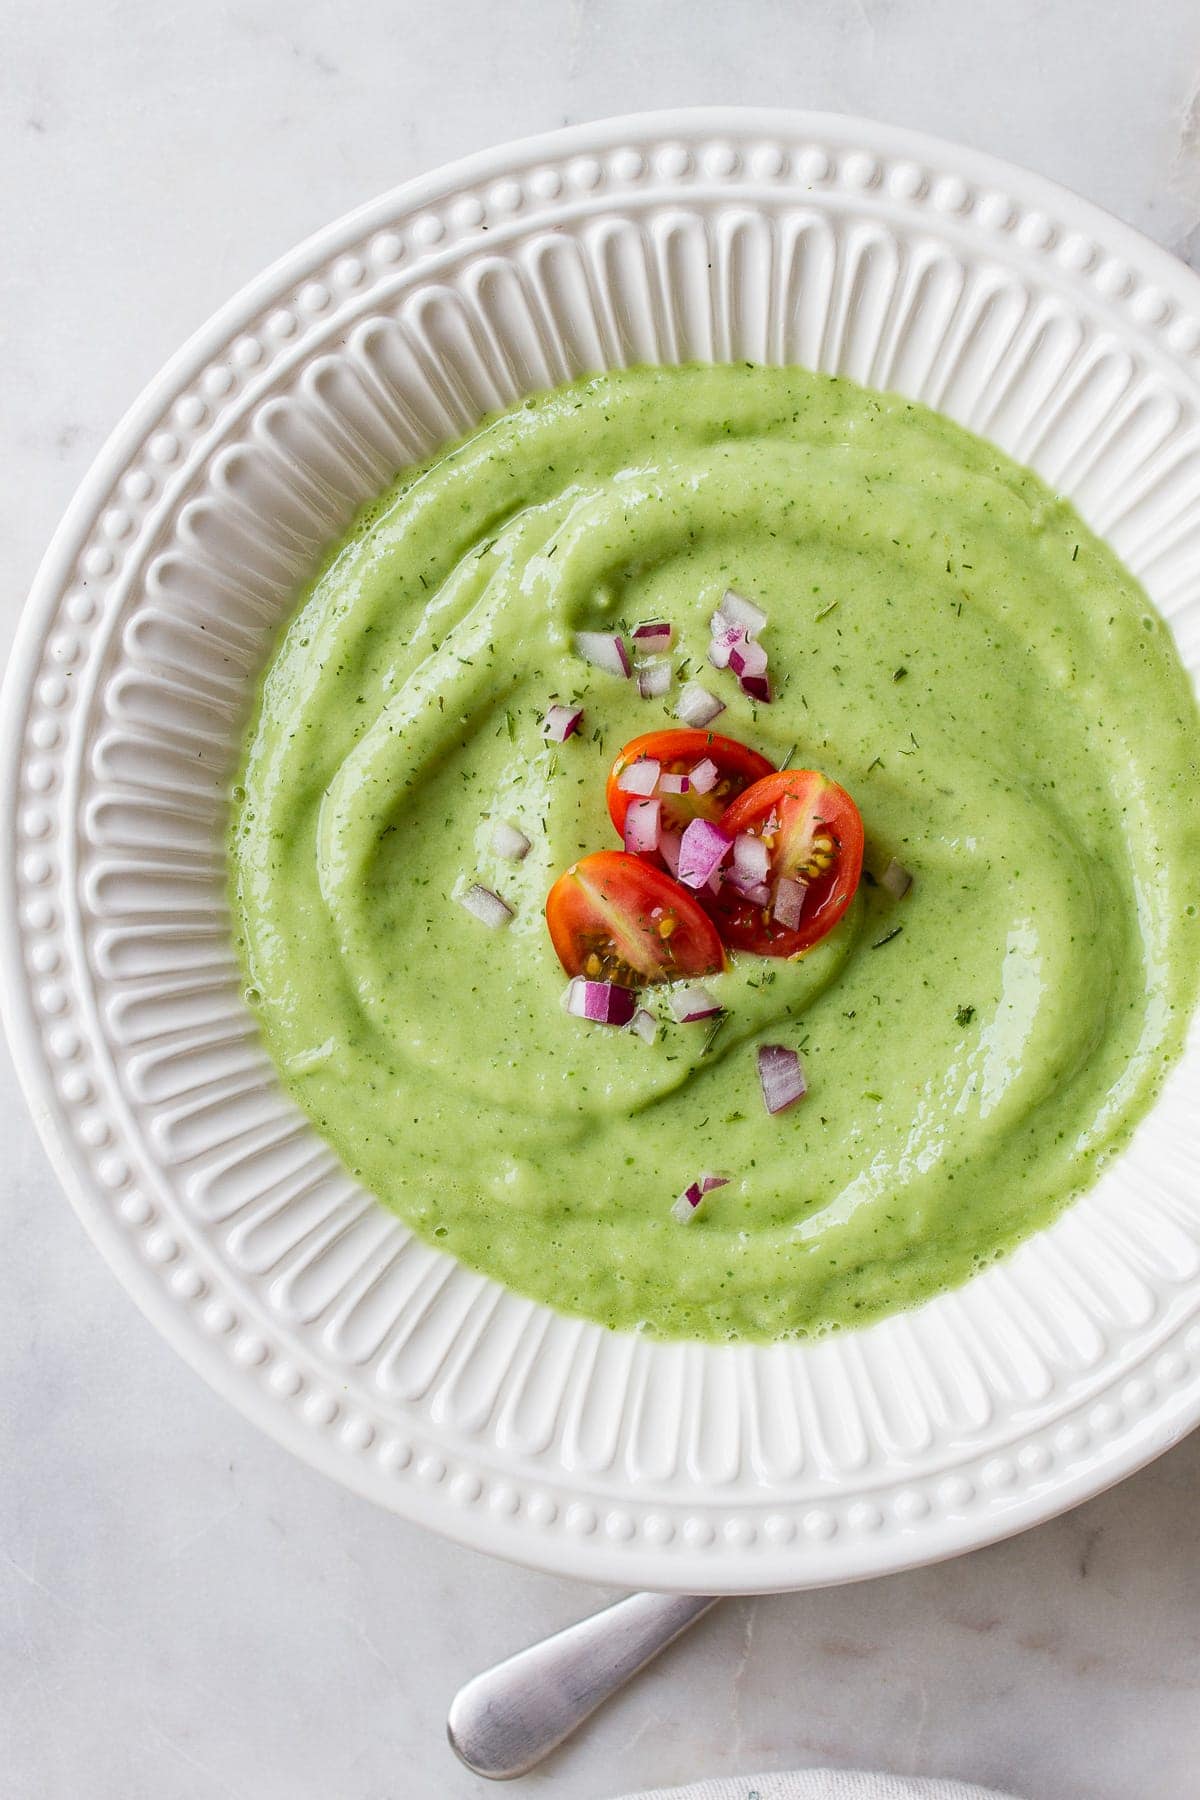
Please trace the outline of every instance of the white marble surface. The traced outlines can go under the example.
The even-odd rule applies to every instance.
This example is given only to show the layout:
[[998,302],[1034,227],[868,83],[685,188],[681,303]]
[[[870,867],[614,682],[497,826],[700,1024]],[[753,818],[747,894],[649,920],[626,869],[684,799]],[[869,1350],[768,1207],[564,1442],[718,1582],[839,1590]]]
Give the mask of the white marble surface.
[[[64,0],[41,9],[10,0],[0,13],[0,336],[6,367],[0,418],[0,630],[5,641],[54,520],[114,419],[176,344],[237,286],[299,237],[373,192],[474,147],[563,122],[650,106],[724,100],[864,111],[962,139],[1034,166],[1084,191],[1200,265],[1200,19],[1193,0],[1015,0],[985,8],[951,0],[553,0],[548,4],[389,0]],[[457,1766],[443,1743],[443,1711],[456,1684],[479,1666],[591,1608],[603,1596],[456,1550],[344,1494],[256,1435],[157,1341],[91,1250],[51,1177],[6,1065],[0,1075],[0,1128],[6,1148],[0,1250],[0,1800],[465,1800],[488,1790]],[[1200,1760],[1200,1555],[1196,1544],[1200,1435],[1112,1494],[1033,1534],[954,1564],[854,1589],[725,1605],[550,1765],[511,1791],[592,1800],[637,1785],[812,1762],[954,1774],[1015,1789],[1029,1800],[1181,1800],[1196,1793]]]

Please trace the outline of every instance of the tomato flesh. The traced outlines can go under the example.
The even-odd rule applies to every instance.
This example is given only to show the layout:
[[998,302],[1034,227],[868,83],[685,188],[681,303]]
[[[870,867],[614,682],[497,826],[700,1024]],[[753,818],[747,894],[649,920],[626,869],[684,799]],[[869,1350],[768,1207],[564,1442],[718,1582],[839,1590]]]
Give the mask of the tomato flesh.
[[[624,838],[625,816],[632,801],[639,797],[619,787],[620,774],[630,765],[641,760],[657,760],[663,773],[685,775],[707,758],[718,767],[717,781],[709,793],[660,794],[662,828],[680,833],[693,818],[719,820],[729,804],[748,787],[773,772],[773,765],[764,756],[738,741],[703,729],[666,729],[644,734],[627,743],[618,755],[608,777],[606,798],[609,814],[618,833]],[[657,852],[649,860],[662,863]]]
[[601,851],[582,858],[565,872],[551,888],[545,911],[553,946],[566,973],[634,988],[656,982],[690,978],[721,971],[726,962],[718,930],[693,895],[659,868],[625,851]]
[[723,941],[732,948],[766,956],[789,957],[802,953],[828,934],[844,914],[858,887],[862,867],[863,825],[856,805],[842,788],[815,770],[787,770],[769,775],[746,788],[723,813],[720,826],[732,837],[745,832],[764,839],[770,852],[767,885],[774,894],[776,882],[784,875],[805,884],[799,927],[787,928],[773,916],[772,907],[747,900],[726,879],[716,895],[705,890],[699,898],[716,921]]

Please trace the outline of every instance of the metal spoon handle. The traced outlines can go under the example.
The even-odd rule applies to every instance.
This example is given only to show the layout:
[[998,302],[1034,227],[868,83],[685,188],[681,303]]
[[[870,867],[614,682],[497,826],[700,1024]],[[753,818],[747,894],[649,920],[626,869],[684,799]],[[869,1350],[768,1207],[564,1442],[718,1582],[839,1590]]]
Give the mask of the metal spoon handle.
[[712,1597],[673,1596],[637,1593],[509,1658],[466,1684],[454,1698],[447,1718],[450,1744],[468,1768],[489,1779],[506,1779],[522,1775],[550,1753],[596,1709],[716,1603]]

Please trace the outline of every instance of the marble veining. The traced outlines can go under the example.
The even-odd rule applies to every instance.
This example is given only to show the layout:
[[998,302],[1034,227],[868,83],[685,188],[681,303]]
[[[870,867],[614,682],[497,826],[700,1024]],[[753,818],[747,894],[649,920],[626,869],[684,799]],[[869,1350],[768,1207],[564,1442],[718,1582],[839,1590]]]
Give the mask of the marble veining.
[[[1183,0],[1118,9],[1098,34],[1084,0],[1054,0],[1019,21],[937,0],[826,0],[801,8],[579,0],[558,9],[364,4],[351,33],[344,10],[305,0],[215,12],[193,0],[164,17],[144,0],[92,8],[72,0],[48,16],[29,10],[10,21],[0,82],[6,280],[0,291],[0,333],[18,352],[0,420],[0,629],[6,641],[37,559],[72,489],[123,407],[188,331],[239,284],[308,230],[399,179],[493,140],[641,106],[729,100],[869,112],[971,142],[1069,182],[1200,266],[1200,24]],[[134,1312],[87,1243],[49,1173],[5,1063],[0,1102],[9,1154],[0,1239],[9,1284],[0,1332],[0,1796],[167,1796],[184,1800],[471,1796],[490,1791],[455,1766],[442,1743],[442,1715],[453,1685],[484,1662],[596,1605],[604,1596],[454,1549],[342,1493],[261,1438],[196,1380]],[[879,1764],[1003,1784],[1038,1800],[1175,1800],[1193,1791],[1200,1736],[1200,1584],[1192,1521],[1200,1448],[1195,1438],[1111,1494],[1037,1532],[962,1561],[867,1586],[725,1605],[558,1760],[514,1790],[577,1799],[713,1772],[814,1762]]]

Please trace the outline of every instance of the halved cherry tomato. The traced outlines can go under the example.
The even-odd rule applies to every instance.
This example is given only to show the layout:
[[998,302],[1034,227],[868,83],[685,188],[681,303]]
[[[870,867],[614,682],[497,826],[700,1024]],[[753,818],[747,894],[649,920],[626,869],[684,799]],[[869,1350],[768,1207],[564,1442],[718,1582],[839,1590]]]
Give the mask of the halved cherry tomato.
[[697,977],[724,969],[725,956],[717,930],[693,894],[656,867],[625,851],[601,851],[582,858],[559,877],[550,891],[546,907],[547,923],[556,952],[566,972],[633,988],[652,982]]
[[770,956],[789,957],[807,949],[826,935],[844,914],[860,883],[864,835],[860,812],[846,791],[814,770],[786,770],[766,777],[745,790],[725,811],[720,825],[732,838],[745,831],[764,839],[771,855],[767,883],[771,890],[782,875],[806,884],[799,928],[787,929],[773,917],[770,904],[758,905],[740,895],[727,879],[715,895],[705,891],[702,901],[715,919],[725,944],[733,948]]
[[622,771],[637,760],[658,760],[664,773],[686,774],[707,758],[717,765],[718,781],[707,794],[661,795],[663,828],[679,832],[694,818],[720,819],[729,803],[748,787],[773,772],[773,765],[764,756],[738,741],[701,729],[671,729],[649,732],[630,741],[617,756],[607,781],[606,799],[610,816],[623,839],[625,818],[630,802],[637,797],[618,786]]

